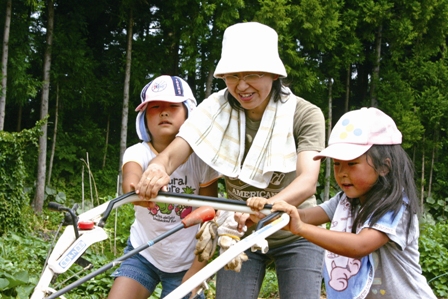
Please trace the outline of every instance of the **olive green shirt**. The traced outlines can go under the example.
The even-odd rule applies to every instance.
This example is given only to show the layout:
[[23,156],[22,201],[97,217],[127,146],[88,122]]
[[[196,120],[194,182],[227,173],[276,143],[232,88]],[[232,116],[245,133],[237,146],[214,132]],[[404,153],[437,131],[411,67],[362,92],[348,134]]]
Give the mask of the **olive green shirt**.
[[[291,94],[290,100],[295,98],[297,101],[293,124],[294,137],[297,145],[297,153],[304,151],[321,151],[325,146],[325,122],[323,114],[320,108],[301,98]],[[268,187],[264,189],[260,189],[243,182],[237,178],[225,177],[226,188],[229,199],[246,200],[251,197],[260,197],[269,198],[277,194],[292,182],[296,177],[296,172],[285,173],[275,172],[272,177]],[[270,248],[274,248],[291,242],[301,237],[294,235],[289,232],[281,230],[268,237],[267,240]],[[260,121],[256,122],[246,119],[245,157],[259,128]],[[316,199],[314,195],[302,203],[298,208],[308,208],[316,205]],[[246,231],[246,236],[251,233],[255,226],[253,226]]]

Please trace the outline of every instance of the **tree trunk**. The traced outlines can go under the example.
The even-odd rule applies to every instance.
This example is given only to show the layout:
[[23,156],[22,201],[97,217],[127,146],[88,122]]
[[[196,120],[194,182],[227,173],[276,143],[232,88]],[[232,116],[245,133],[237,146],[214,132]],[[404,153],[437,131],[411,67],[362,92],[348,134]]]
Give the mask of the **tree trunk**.
[[0,100],[0,131],[3,131],[4,127],[5,115],[6,97],[7,79],[7,70],[8,58],[9,42],[9,38],[11,18],[12,4],[12,0],[7,0],[7,4],[5,17],[4,36],[3,40],[2,59],[2,70],[1,77],[2,79],[0,91],[1,95]]
[[20,132],[21,130],[21,124],[22,114],[23,108],[22,110],[23,105],[21,104],[20,103],[18,110],[17,115],[16,132]]
[[[328,201],[330,197],[330,193],[331,171],[331,159],[325,159],[325,182],[324,197],[324,201]],[[333,80],[334,79],[330,78],[329,83],[329,88],[328,107],[327,128],[327,143],[328,145],[328,141],[332,128],[332,88]]]
[[421,164],[422,162],[421,169],[421,203],[421,207],[423,207],[424,201],[424,181],[425,163],[425,137],[423,134],[422,146],[423,144],[422,153],[422,159]]
[[379,74],[380,66],[381,54],[382,32],[382,25],[380,25],[377,32],[375,43],[376,48],[375,52],[376,54],[376,58],[374,64],[374,69],[372,75],[372,79],[370,92],[371,102],[371,107],[378,107],[378,101],[376,93],[376,86],[379,82]]
[[429,176],[428,187],[428,193],[427,197],[431,197],[432,181],[434,167],[436,152],[437,152],[438,136],[439,129],[436,126],[435,133],[431,159],[431,163]]
[[131,9],[127,31],[127,40],[126,63],[125,71],[124,90],[123,98],[122,121],[121,131],[120,146],[119,169],[119,189],[121,194],[122,175],[121,168],[123,155],[126,148],[127,134],[128,115],[129,107],[129,95],[130,75],[131,69],[132,47],[133,23],[133,18],[132,11]]
[[[40,115],[41,119],[45,118],[48,114],[49,91],[50,85],[51,56],[54,19],[54,5],[53,0],[47,0],[48,12],[48,19],[46,39],[46,44],[43,67],[43,82],[41,104],[41,110]],[[33,202],[33,207],[36,213],[41,213],[42,211],[45,195],[45,184],[46,166],[47,144],[47,124],[44,124],[41,129],[43,133],[39,140],[39,151],[37,175],[36,193]]]
[[213,80],[214,78],[213,76],[215,68],[213,67],[211,67],[211,68],[208,75],[206,83],[205,98],[207,98],[209,97],[211,93]]
[[427,197],[431,197],[431,192],[432,178],[433,170],[434,166],[435,152],[436,145],[434,145],[432,150],[431,161],[430,171],[429,175],[428,188],[428,193]]
[[346,90],[344,112],[348,112],[349,107],[350,89],[351,70],[351,64],[349,64],[347,68],[346,86]]
[[54,125],[53,138],[51,151],[49,163],[47,179],[47,185],[50,185],[52,173],[52,169],[55,151],[56,142],[58,126],[58,113],[59,93],[59,83],[57,83],[56,92],[56,97],[55,116]]
[[107,119],[106,136],[104,151],[104,153],[102,166],[103,170],[106,164],[107,153],[108,147],[108,143],[110,127],[110,114],[109,114]]

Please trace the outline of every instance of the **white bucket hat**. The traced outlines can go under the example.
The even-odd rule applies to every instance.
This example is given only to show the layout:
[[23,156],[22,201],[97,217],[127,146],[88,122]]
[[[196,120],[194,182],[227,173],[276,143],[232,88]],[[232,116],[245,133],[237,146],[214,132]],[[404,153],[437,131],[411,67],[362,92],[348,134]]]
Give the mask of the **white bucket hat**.
[[347,112],[340,118],[332,130],[327,147],[314,157],[315,161],[326,157],[333,158],[338,160],[347,161],[355,159],[367,152],[373,145],[394,145],[402,143],[402,135],[392,118],[377,108],[364,108]]
[[186,106],[188,114],[197,106],[197,103],[190,87],[186,81],[179,77],[175,76],[162,75],[145,85],[141,92],[140,96],[142,103],[134,110],[139,112],[136,118],[136,129],[138,137],[145,142],[150,142],[150,136],[147,130],[145,122],[146,107],[149,102],[156,101],[163,101],[177,103],[182,103]]
[[223,38],[222,47],[221,58],[216,67],[214,77],[219,78],[224,74],[244,72],[265,72],[279,75],[281,77],[287,77],[287,73],[278,53],[278,36],[275,30],[265,25],[255,22],[249,22],[245,23],[240,23],[230,26],[225,30]]

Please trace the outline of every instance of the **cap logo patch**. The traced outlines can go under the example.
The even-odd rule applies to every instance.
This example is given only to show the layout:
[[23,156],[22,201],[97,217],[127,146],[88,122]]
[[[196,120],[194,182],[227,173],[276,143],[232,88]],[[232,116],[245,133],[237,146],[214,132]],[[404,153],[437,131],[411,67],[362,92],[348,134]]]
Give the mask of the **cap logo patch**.
[[151,90],[156,93],[159,92],[160,92],[166,89],[167,85],[167,83],[166,82],[162,80],[163,81],[155,82],[153,83],[151,87]]
[[358,128],[355,129],[353,124],[351,124],[349,119],[344,119],[341,124],[342,124],[343,127],[345,127],[345,132],[341,132],[340,136],[339,136],[341,140],[348,138],[349,133],[353,132],[353,135],[357,136],[361,136],[362,134],[362,129]]
[[173,81],[173,85],[176,97],[177,96],[183,96],[183,89],[182,82],[176,77],[172,77]]

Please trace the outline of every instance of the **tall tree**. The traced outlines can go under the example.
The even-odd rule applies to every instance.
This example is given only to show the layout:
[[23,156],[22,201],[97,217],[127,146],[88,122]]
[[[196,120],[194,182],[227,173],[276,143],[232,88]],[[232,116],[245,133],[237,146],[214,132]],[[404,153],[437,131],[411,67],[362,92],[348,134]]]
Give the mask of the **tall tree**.
[[54,125],[53,136],[51,146],[50,156],[48,169],[47,180],[47,185],[51,185],[51,180],[53,165],[54,158],[56,145],[58,127],[59,113],[59,85],[57,82],[56,87],[56,100],[54,118]]
[[[332,94],[333,78],[328,79],[328,91],[329,89],[328,96],[328,105],[329,107],[326,121],[327,123],[327,137],[326,141],[328,145],[329,138],[332,128],[332,107],[333,103],[332,99],[333,95]],[[332,172],[331,169],[331,163],[332,159],[325,159],[325,185],[324,190],[323,201],[326,201],[330,199],[331,177]]]
[[[42,60],[40,49],[41,40],[36,41],[35,37],[42,34],[34,31],[38,22],[36,16],[41,14],[41,0],[23,0],[12,2],[15,4],[11,8],[11,15],[10,32],[8,40],[7,77],[7,85],[5,90],[6,94],[4,117],[3,129],[10,131],[19,131],[24,126],[28,128],[32,127],[37,119],[33,117],[26,117],[22,119],[22,108],[24,108],[27,116],[29,112],[27,109],[30,103],[30,99],[34,98],[42,86],[41,67],[39,67],[38,73],[34,73],[32,69],[35,63]],[[2,1],[2,5],[6,5],[6,1]],[[24,47],[25,43],[28,47]],[[38,61],[37,56],[40,56]]]
[[[50,83],[51,57],[54,24],[54,4],[53,0],[47,0],[47,24],[46,43],[43,68],[43,80],[40,115],[41,119],[45,118],[48,114]],[[39,140],[39,151],[37,175],[36,187],[36,191],[33,203],[33,207],[36,213],[41,213],[42,211],[45,195],[45,188],[47,145],[47,123],[45,123],[41,129],[43,133]]]
[[5,111],[6,100],[7,78],[8,50],[9,52],[9,37],[11,18],[12,4],[12,0],[7,0],[4,31],[3,40],[1,68],[1,75],[0,98],[0,131],[2,131],[4,127]]
[[132,52],[133,32],[133,27],[134,23],[132,7],[129,10],[129,16],[127,28],[127,44],[126,53],[125,74],[123,96],[122,119],[121,126],[120,149],[119,168],[119,184],[118,188],[120,195],[122,190],[121,185],[122,181],[121,170],[122,160],[127,144],[126,145],[127,137],[128,125],[129,103],[129,91],[131,71]]

